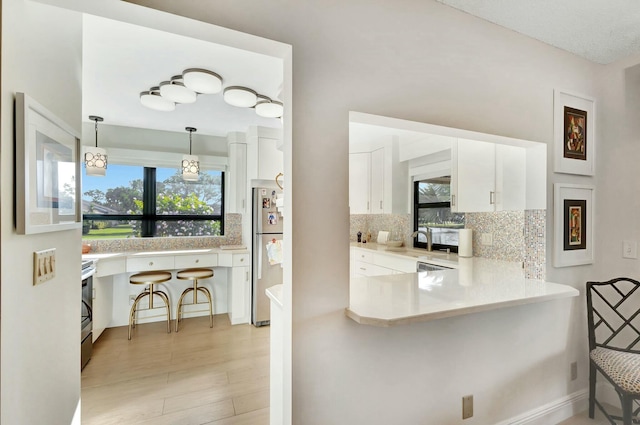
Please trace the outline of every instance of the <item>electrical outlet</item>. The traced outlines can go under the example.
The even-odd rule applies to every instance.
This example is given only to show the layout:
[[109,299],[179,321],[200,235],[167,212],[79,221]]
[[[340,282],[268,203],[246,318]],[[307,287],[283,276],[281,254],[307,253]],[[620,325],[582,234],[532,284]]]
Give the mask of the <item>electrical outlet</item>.
[[462,396],[462,419],[466,419],[469,418],[473,416],[473,395]]
[[129,305],[133,305],[134,302],[137,296],[135,295],[129,295]]
[[636,259],[637,259],[637,243],[636,241],[624,240],[623,243],[623,258]]
[[491,246],[493,245],[493,234],[491,233],[482,233],[481,236],[481,243],[482,245]]
[[573,381],[577,379],[578,375],[577,362],[572,362],[570,366],[571,372],[570,371],[571,376],[571,380]]
[[56,267],[55,248],[34,252],[34,262],[33,285],[37,285],[52,279],[55,277]]

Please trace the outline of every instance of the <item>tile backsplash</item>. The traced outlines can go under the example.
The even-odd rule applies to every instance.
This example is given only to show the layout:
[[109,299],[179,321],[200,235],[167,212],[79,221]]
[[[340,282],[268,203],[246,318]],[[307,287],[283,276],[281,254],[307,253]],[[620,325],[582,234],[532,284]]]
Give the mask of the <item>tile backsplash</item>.
[[91,245],[91,253],[142,251],[191,249],[216,248],[222,245],[237,245],[242,244],[242,214],[225,214],[224,236],[188,237],[137,238],[94,240],[83,240],[83,243]]
[[[545,234],[546,210],[527,210],[525,211],[511,211],[484,213],[465,213],[465,228],[473,229],[473,256],[524,263],[525,277],[535,279],[544,279],[546,272],[545,258],[546,242]],[[357,232],[362,231],[365,236],[367,231],[371,232],[371,242],[376,242],[378,230],[399,230],[403,235],[407,244],[413,226],[410,214],[360,214],[350,216],[350,241],[355,242],[357,238]],[[491,233],[493,241],[491,245],[481,245],[481,237],[483,233]]]

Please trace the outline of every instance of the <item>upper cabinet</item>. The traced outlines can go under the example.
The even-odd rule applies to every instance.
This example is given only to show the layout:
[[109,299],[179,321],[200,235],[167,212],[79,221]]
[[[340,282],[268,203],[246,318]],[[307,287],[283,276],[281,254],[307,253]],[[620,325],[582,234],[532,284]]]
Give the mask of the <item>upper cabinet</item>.
[[451,210],[457,212],[485,212],[533,209],[546,209],[546,144],[446,127],[360,113],[351,111],[349,129],[349,197],[351,214],[408,213],[412,211],[412,184],[416,181],[446,176],[451,176]]
[[526,210],[526,148],[465,139],[460,138],[452,142],[452,165],[451,169],[452,211],[461,212],[487,212],[509,210]]
[[399,161],[399,142],[391,138],[355,148],[349,155],[349,205],[351,214],[387,214],[391,213],[404,214],[408,213],[407,170],[407,164]]
[[247,142],[247,177],[249,181],[256,180],[266,180],[273,184],[277,175],[284,172],[283,165],[283,152],[279,148],[282,138],[282,131],[277,129],[273,129],[261,127],[251,127],[247,132],[246,138]]

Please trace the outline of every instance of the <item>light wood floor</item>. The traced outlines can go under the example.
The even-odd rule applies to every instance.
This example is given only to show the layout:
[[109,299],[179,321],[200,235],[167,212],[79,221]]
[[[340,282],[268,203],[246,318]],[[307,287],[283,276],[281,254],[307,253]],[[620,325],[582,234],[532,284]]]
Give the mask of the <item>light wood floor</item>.
[[[166,333],[166,321],[137,325],[131,341],[127,341],[127,327],[107,329],[95,344],[92,359],[82,372],[82,425],[269,425],[269,327],[256,328],[250,325],[231,326],[226,313],[214,317],[214,328],[209,328],[207,317],[185,319],[178,333],[174,333],[173,322],[171,335]],[[583,412],[557,425],[610,425],[597,410],[593,421]]]
[[231,326],[226,314],[214,316],[214,328],[209,328],[208,317],[185,319],[181,324],[180,331],[175,334],[172,321],[172,333],[166,334],[166,321],[137,325],[131,341],[127,340],[127,327],[107,329],[95,344],[92,358],[81,374],[82,425],[133,424],[148,425],[269,425],[269,327],[256,328],[250,325]]

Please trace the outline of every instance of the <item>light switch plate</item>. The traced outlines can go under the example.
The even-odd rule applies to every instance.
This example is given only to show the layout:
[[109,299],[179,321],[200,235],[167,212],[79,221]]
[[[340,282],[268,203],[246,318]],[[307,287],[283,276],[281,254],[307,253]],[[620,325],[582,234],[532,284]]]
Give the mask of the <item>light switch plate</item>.
[[55,252],[55,248],[34,252],[34,272],[33,285],[37,285],[50,280],[55,277],[56,265]]
[[623,258],[636,259],[637,259],[637,243],[636,241],[624,240],[623,243]]

